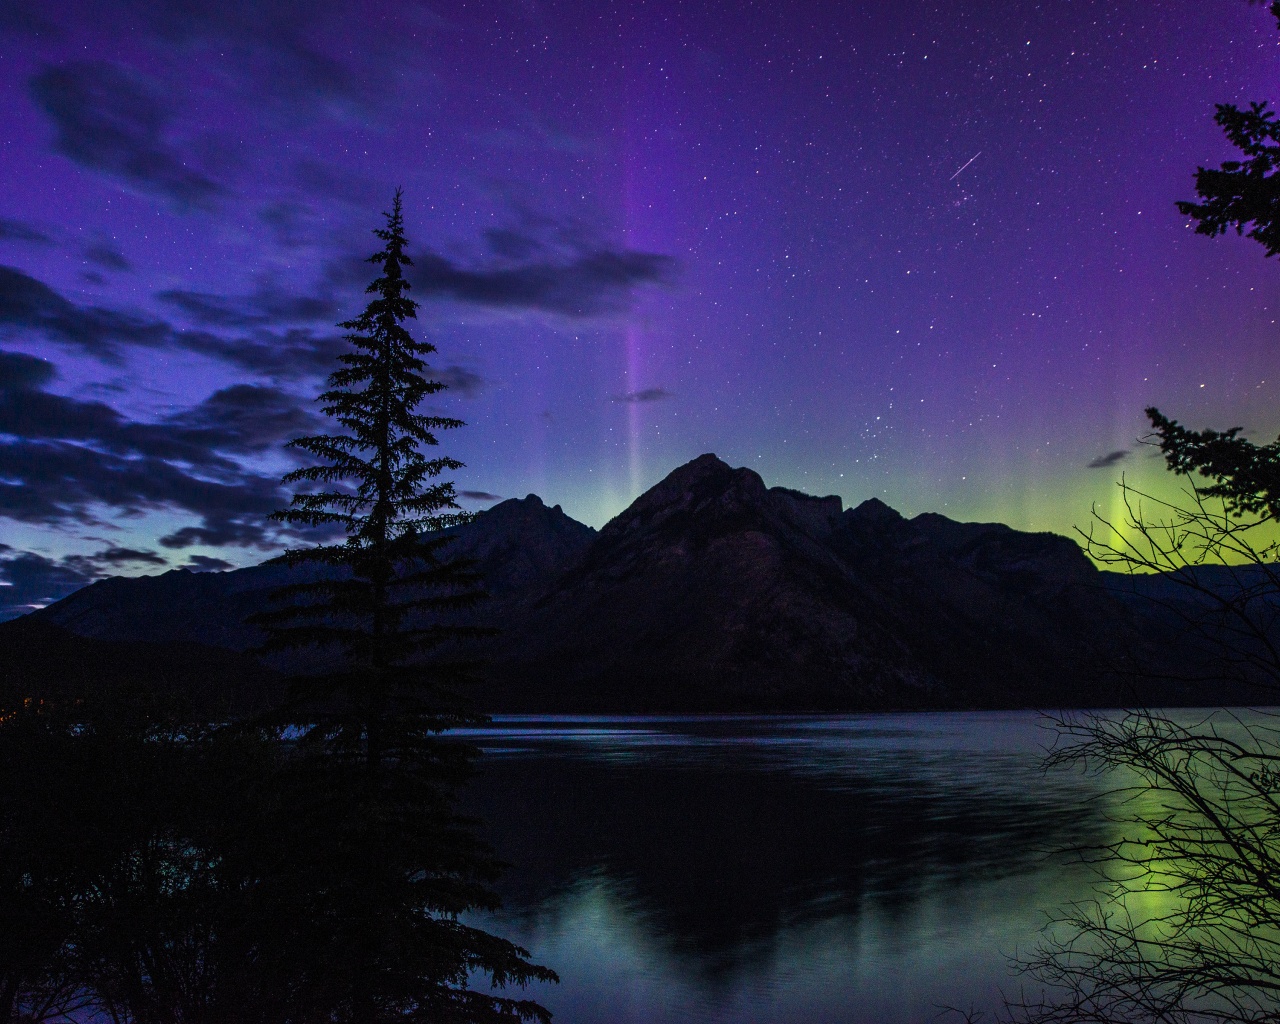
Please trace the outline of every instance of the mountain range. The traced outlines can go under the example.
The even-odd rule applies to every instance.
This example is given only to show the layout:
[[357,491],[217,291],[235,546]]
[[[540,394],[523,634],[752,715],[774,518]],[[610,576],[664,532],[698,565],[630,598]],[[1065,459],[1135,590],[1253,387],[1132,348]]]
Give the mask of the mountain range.
[[[1179,655],[1171,624],[1145,613],[1131,580],[1098,571],[1074,541],[1054,534],[1020,532],[1001,524],[960,523],[930,512],[907,519],[874,497],[846,510],[839,496],[817,497],[764,483],[757,473],[705,454],[674,471],[597,532],[534,496],[501,502],[454,531],[451,552],[475,559],[491,596],[471,620],[501,627],[479,650],[488,665],[475,699],[483,711],[634,713],[1115,706],[1141,700],[1160,704],[1225,703],[1232,697],[1203,683],[1134,682],[1165,670]],[[252,655],[263,636],[243,620],[267,604],[270,592],[302,571],[268,563],[241,570],[105,579],[0,628],[0,693],[28,695],[152,678],[218,710],[240,713],[271,703],[287,664],[264,664]]]

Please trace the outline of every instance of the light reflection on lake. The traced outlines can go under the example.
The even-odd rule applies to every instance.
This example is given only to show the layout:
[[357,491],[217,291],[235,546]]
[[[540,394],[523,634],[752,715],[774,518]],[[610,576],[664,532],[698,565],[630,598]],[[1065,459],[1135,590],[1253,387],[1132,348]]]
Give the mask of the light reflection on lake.
[[468,808],[486,820],[490,841],[513,866],[500,887],[507,906],[491,925],[560,973],[563,983],[534,992],[564,1022],[722,1022],[924,1021],[937,1018],[943,1006],[992,1010],[1020,981],[1008,972],[1007,955],[1034,943],[1047,910],[1087,894],[1090,875],[1074,861],[1053,852],[1106,839],[1108,827],[1098,781],[1064,773],[1045,776],[1038,765],[1053,735],[1034,712],[843,717],[505,718],[469,735],[485,749],[482,774],[468,793]]

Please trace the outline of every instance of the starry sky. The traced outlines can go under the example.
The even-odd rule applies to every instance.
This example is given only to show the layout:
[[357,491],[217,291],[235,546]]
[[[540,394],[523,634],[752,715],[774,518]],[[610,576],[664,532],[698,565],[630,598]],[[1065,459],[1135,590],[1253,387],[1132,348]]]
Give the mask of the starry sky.
[[1193,170],[1233,156],[1212,118],[1214,103],[1280,97],[1280,34],[1266,9],[1238,0],[954,0],[948,3],[658,2],[231,0],[0,0],[0,585],[0,618],[52,600],[99,576],[252,564],[292,542],[264,519],[283,502],[284,440],[321,427],[313,400],[343,343],[335,324],[361,310],[381,213],[402,185],[421,332],[439,348],[435,371],[451,387],[435,408],[469,424],[442,437],[442,450],[468,463],[455,480],[470,510],[531,491],[597,527],[676,466],[706,451],[759,471],[767,481],[856,503],[874,494],[908,515],[926,511],[1066,534],[1115,502],[1119,475],[1157,489],[1170,483],[1140,438],[1150,403],[1194,427],[1240,425],[1261,441],[1280,431],[1275,267],[1253,241],[1196,236],[1173,204],[1194,197]]

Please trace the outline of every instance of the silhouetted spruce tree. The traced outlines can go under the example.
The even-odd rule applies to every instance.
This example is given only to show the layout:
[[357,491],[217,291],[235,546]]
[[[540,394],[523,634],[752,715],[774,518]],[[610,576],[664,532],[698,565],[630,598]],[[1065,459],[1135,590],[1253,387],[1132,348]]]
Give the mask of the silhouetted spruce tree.
[[[1196,222],[1196,233],[1217,237],[1232,228],[1264,245],[1268,257],[1280,254],[1280,124],[1265,100],[1243,109],[1234,104],[1217,104],[1215,118],[1231,144],[1239,150],[1243,159],[1224,162],[1219,169],[1199,167],[1194,178],[1199,201],[1178,201],[1178,210]],[[1206,497],[1221,500],[1232,517],[1260,516],[1272,520],[1280,520],[1280,440],[1260,446],[1242,437],[1239,426],[1225,431],[1191,431],[1153,407],[1146,410],[1169,469],[1182,476],[1198,476],[1211,482],[1198,490]],[[1274,0],[1267,7],[1280,24],[1280,0]]]
[[[1195,186],[1201,202],[1184,201],[1177,204],[1179,211],[1197,221],[1196,232],[1212,236],[1222,235],[1233,226],[1240,235],[1251,224],[1248,236],[1265,246],[1267,257],[1280,253],[1280,155],[1280,125],[1266,102],[1252,102],[1246,111],[1233,104],[1217,104],[1215,119],[1231,142],[1245,159],[1224,162],[1219,169],[1197,168]],[[1271,12],[1280,22],[1280,0],[1268,5]]]
[[459,420],[418,412],[420,404],[446,386],[428,377],[424,359],[435,347],[410,335],[403,324],[417,313],[402,268],[409,266],[399,190],[384,227],[375,231],[383,246],[370,259],[381,271],[367,290],[373,297],[361,315],[342,324],[350,344],[319,400],[338,432],[296,439],[289,444],[320,461],[286,475],[285,481],[318,486],[300,491],[275,518],[294,526],[343,529],[346,540],[287,552],[283,560],[295,567],[317,566],[306,578],[276,592],[281,606],[255,619],[269,631],[268,649],[320,649],[337,657],[332,668],[295,678],[283,718],[306,733],[281,780],[281,804],[291,809],[290,828],[277,836],[281,868],[262,884],[262,899],[276,910],[281,931],[270,946],[306,949],[313,967],[307,997],[326,1007],[324,1020],[460,1022],[550,1018],[542,1006],[469,989],[469,978],[480,972],[498,986],[556,979],[552,972],[529,962],[527,951],[457,920],[466,911],[497,907],[490,887],[498,865],[452,808],[454,787],[467,776],[472,748],[438,734],[452,727],[484,719],[469,712],[456,692],[468,675],[466,666],[429,659],[441,643],[464,630],[441,622],[441,615],[482,597],[469,562],[448,559],[442,529],[466,521],[443,474],[462,467],[456,459],[423,453],[437,446],[436,432],[461,426]]
[[483,596],[469,562],[442,558],[443,529],[468,520],[456,503],[453,484],[440,476],[463,465],[448,456],[427,457],[423,449],[437,447],[436,432],[463,426],[461,420],[418,413],[421,402],[447,386],[426,376],[424,357],[436,350],[430,342],[416,340],[402,324],[417,315],[402,268],[413,264],[407,254],[399,190],[385,227],[374,231],[384,246],[368,260],[382,271],[366,290],[375,296],[357,318],[340,323],[350,344],[320,397],[323,412],[343,428],[338,433],[299,438],[286,445],[321,460],[285,475],[285,483],[319,483],[321,488],[295,494],[290,507],[272,517],[295,526],[343,529],[346,540],[287,552],[283,559],[292,566],[319,563],[339,570],[283,588],[276,596],[288,605],[256,619],[269,630],[268,649],[329,647],[343,656],[335,670],[296,679],[295,691],[323,703],[327,728],[358,741],[363,759],[374,773],[407,737],[387,732],[413,722],[413,730],[433,732],[471,720],[452,691],[466,677],[463,665],[424,667],[423,656],[459,630],[433,621],[432,613],[464,606]]

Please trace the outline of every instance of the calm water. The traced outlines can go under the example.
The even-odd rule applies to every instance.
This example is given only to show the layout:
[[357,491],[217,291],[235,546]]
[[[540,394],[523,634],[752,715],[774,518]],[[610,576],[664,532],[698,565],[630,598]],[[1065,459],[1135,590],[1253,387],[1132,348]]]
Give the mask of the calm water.
[[1099,782],[1070,774],[1043,775],[1038,764],[1053,735],[1035,713],[784,718],[505,718],[473,734],[485,749],[482,777],[472,786],[467,806],[486,820],[489,839],[513,867],[500,887],[506,906],[488,925],[526,946],[563,979],[534,993],[563,1022],[916,1022],[962,1019],[943,1008],[991,1010],[1020,983],[1007,958],[1035,941],[1047,910],[1088,893],[1090,875],[1056,850],[1103,840],[1109,832]]

